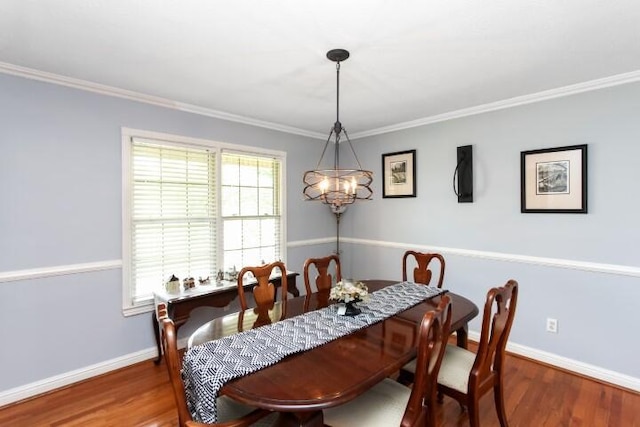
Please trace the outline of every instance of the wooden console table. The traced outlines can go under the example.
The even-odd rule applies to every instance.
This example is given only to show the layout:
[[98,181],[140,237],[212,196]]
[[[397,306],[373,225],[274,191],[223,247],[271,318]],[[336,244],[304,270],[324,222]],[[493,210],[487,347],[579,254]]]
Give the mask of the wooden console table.
[[[174,321],[176,332],[189,319],[191,311],[196,308],[205,306],[222,308],[230,304],[238,296],[237,281],[222,281],[221,284],[213,284],[196,287],[187,291],[183,290],[179,293],[171,294],[164,291],[154,292],[154,308],[160,303],[166,304],[168,316]],[[162,352],[160,340],[160,331],[155,308],[152,314],[152,324],[158,352],[158,356],[153,363],[158,364],[162,358]],[[287,271],[287,291],[295,297],[300,296],[300,292],[296,285],[296,278],[299,273]],[[253,287],[256,283],[255,279],[248,279],[244,287],[246,291],[251,292]],[[280,276],[275,276],[271,281],[278,289],[281,284]]]

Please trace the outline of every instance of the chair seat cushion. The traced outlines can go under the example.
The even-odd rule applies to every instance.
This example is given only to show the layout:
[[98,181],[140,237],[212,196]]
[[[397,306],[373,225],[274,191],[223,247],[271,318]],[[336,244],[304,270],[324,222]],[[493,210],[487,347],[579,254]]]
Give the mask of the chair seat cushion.
[[218,420],[220,422],[222,422],[242,417],[250,412],[255,409],[249,406],[240,403],[228,397],[224,396],[220,396],[217,400]]
[[468,393],[468,383],[471,370],[475,361],[476,354],[468,350],[452,345],[447,345],[441,367],[440,368],[437,381],[440,384],[463,393]]
[[400,426],[411,393],[411,389],[391,379],[385,379],[357,398],[342,405],[324,410],[324,423],[329,426],[336,427],[344,426],[349,427],[356,426],[381,427]]
[[[226,396],[221,396],[217,398],[218,422],[230,421],[235,419],[240,418],[256,409],[253,407],[242,404]],[[264,418],[251,425],[255,426],[264,427],[271,426],[277,417],[277,413],[274,413]]]

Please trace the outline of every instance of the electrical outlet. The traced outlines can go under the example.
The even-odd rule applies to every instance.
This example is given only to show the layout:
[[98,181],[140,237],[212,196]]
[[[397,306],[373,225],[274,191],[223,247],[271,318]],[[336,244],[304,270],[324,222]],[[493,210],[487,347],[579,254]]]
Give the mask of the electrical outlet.
[[558,323],[557,319],[549,318],[547,318],[546,329],[547,332],[556,333],[558,333]]

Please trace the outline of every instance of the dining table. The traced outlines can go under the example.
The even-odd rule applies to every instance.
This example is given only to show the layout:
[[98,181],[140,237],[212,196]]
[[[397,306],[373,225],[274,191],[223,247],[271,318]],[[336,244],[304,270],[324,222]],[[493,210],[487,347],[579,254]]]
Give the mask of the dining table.
[[[323,409],[342,404],[355,398],[386,378],[396,375],[403,366],[415,357],[419,325],[425,313],[436,308],[444,294],[450,297],[452,309],[451,331],[456,333],[457,345],[466,347],[468,324],[478,313],[478,308],[473,302],[458,294],[446,290],[441,294],[424,300],[389,317],[314,348],[287,356],[272,365],[228,381],[220,388],[220,393],[245,404],[279,413],[276,426],[323,426]],[[211,320],[200,327],[189,336],[187,347],[191,349],[202,344],[317,310],[325,308],[334,303],[327,290],[288,299],[285,313],[280,302],[275,302],[272,307],[260,310],[256,308],[230,314]],[[398,283],[392,280],[363,280],[370,293]]]

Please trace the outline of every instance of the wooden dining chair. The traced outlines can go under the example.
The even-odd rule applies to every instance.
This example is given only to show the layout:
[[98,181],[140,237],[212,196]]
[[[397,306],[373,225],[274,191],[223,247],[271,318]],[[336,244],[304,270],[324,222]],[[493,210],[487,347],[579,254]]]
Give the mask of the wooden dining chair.
[[[438,398],[441,402],[443,394],[455,398],[463,407],[467,406],[469,419],[471,427],[477,427],[479,423],[479,400],[486,393],[493,389],[496,410],[501,427],[508,426],[504,404],[503,375],[503,367],[505,356],[505,350],[508,338],[515,315],[518,290],[518,283],[514,280],[509,280],[504,286],[490,289],[487,295],[483,315],[481,333],[476,353],[453,345],[447,345],[444,357],[438,378]],[[406,366],[402,369],[416,370],[410,366]]]
[[404,253],[403,260],[403,281],[408,281],[408,275],[407,268],[408,261],[412,256],[415,260],[418,266],[413,269],[413,282],[429,285],[433,275],[433,271],[428,267],[432,261],[439,264],[439,276],[437,284],[437,288],[442,288],[445,270],[445,261],[443,255],[436,253],[423,253],[409,250]]
[[254,277],[257,282],[251,291],[258,310],[263,311],[272,309],[276,300],[276,286],[269,281],[274,273],[282,275],[280,279],[281,283],[280,287],[282,315],[286,316],[286,304],[288,295],[287,274],[285,266],[280,260],[272,263],[259,266],[252,266],[244,267],[240,272],[238,276],[238,292],[240,303],[242,310],[248,310],[248,305],[244,286],[250,274]]
[[390,427],[394,426],[411,427],[436,426],[434,408],[436,397],[436,382],[450,330],[451,322],[451,309],[450,298],[444,295],[436,309],[426,312],[419,328],[415,382],[412,389],[389,378],[385,379],[355,399],[340,406],[323,410],[325,425],[335,427],[345,426]]
[[311,267],[314,267],[317,273],[314,282],[318,291],[326,290],[331,288],[333,283],[333,278],[329,271],[333,261],[336,281],[337,282],[342,280],[341,272],[340,259],[337,255],[329,255],[329,256],[318,258],[310,258],[305,260],[303,268],[304,281],[306,289],[306,293],[309,295],[313,292],[311,285],[310,271]]
[[256,426],[270,426],[275,419],[276,413],[250,407],[237,402],[225,396],[217,397],[218,423],[202,423],[194,421],[187,405],[185,390],[181,375],[181,357],[177,345],[177,336],[174,322],[169,318],[164,304],[159,304],[157,310],[158,320],[162,326],[161,339],[171,385],[178,412],[179,427],[233,427]]

